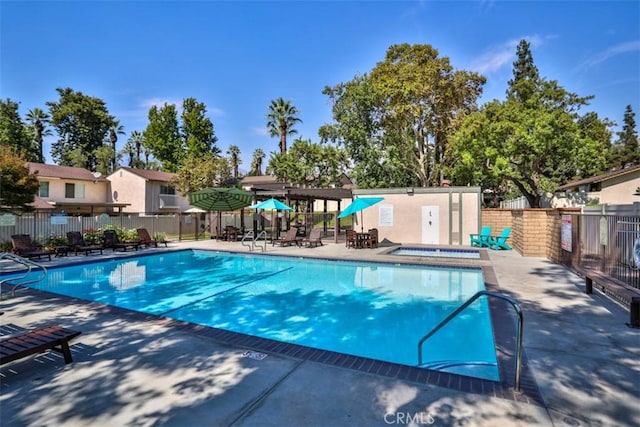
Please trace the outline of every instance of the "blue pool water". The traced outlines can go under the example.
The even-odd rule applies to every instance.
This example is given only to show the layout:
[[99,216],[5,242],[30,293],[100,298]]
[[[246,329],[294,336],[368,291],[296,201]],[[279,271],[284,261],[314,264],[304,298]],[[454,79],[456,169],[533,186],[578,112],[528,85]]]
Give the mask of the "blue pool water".
[[[103,261],[49,269],[46,280],[29,286],[46,291],[209,326],[286,342],[413,366],[418,363],[417,342],[432,328],[477,291],[485,289],[481,269],[415,266],[238,254],[189,250]],[[486,300],[480,299],[426,342],[423,348],[423,357],[427,367],[493,380],[499,380],[491,322]]]
[[480,259],[480,253],[476,250],[454,249],[428,248],[418,247],[402,247],[392,251],[391,254],[394,255],[416,256],[427,257],[450,258]]

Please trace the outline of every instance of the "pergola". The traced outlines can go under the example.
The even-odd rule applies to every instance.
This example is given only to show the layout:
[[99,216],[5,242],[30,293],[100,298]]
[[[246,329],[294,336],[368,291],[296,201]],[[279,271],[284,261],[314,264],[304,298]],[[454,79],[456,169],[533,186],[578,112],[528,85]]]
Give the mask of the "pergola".
[[[328,214],[328,201],[333,201],[337,202],[337,211],[341,210],[341,204],[343,199],[352,199],[352,193],[350,189],[344,188],[314,188],[278,182],[257,182],[250,186],[245,186],[245,190],[253,193],[256,202],[262,201],[271,198],[275,198],[282,201],[293,208],[295,212],[300,213],[299,206],[299,202],[306,202],[307,210],[302,213],[309,214],[314,214],[313,207],[316,201],[320,200],[324,201],[322,213]],[[324,217],[323,230],[327,230],[326,214]],[[339,221],[336,217],[336,226],[339,230]],[[291,225],[287,222],[287,229]],[[270,177],[265,177],[265,181]]]

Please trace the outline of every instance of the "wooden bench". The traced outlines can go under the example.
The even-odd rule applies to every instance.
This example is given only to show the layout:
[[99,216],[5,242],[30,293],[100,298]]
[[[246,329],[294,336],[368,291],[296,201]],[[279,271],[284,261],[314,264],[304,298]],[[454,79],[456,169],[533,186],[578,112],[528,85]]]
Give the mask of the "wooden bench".
[[4,338],[0,337],[0,365],[11,362],[30,355],[43,352],[49,349],[62,353],[66,364],[73,362],[68,342],[82,333],[81,332],[67,329],[57,325],[46,327],[21,333]]
[[630,310],[630,319],[627,325],[634,328],[640,328],[640,290],[632,287],[625,283],[596,270],[581,268],[577,268],[578,272],[585,278],[585,293],[592,294],[594,286],[608,296],[620,303],[624,306],[628,306]]

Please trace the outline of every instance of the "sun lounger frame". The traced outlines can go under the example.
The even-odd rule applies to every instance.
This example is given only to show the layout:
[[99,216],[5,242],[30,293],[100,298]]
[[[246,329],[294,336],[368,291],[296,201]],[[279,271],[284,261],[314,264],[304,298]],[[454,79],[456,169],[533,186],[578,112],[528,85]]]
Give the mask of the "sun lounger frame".
[[69,341],[81,334],[81,332],[63,328],[60,324],[46,327],[24,332],[17,335],[13,335],[7,338],[0,339],[0,365],[14,361],[36,353],[41,353],[49,349],[62,353],[66,364],[73,362],[69,345]]

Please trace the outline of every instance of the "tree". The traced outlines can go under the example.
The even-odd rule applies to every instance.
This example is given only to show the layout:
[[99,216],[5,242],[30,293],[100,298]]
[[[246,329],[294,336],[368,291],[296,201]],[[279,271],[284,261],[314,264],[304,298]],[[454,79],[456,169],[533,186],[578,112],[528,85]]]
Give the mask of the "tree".
[[24,154],[16,154],[16,151],[7,145],[0,143],[0,212],[10,212],[18,210],[29,210],[33,209],[27,205],[33,202],[39,188],[39,182],[37,178],[37,174],[31,174],[25,163],[26,161]]
[[297,133],[297,131],[294,127],[296,123],[301,123],[302,121],[297,116],[299,112],[296,107],[290,103],[292,102],[281,97],[275,100],[272,100],[268,108],[267,121],[267,127],[271,137],[279,136],[279,143],[280,153],[284,154],[287,150],[287,145],[286,140],[288,135],[293,135]]
[[514,64],[514,78],[510,81],[505,102],[495,100],[487,104],[478,112],[471,114],[453,138],[451,156],[457,161],[452,170],[456,184],[480,184],[486,186],[500,186],[506,183],[514,186],[521,195],[525,196],[531,207],[539,207],[544,194],[555,190],[579,171],[596,170],[605,166],[605,151],[606,123],[597,123],[597,116],[579,116],[578,111],[592,97],[581,97],[564,89],[555,81],[547,81],[539,77],[526,43],[520,43],[518,50],[518,59]]
[[124,126],[121,125],[119,121],[114,119],[109,129],[109,140],[111,144],[112,160],[111,158],[110,167],[111,171],[115,171],[117,166],[117,151],[116,144],[118,139],[118,135],[125,135]]
[[210,153],[216,156],[220,154],[220,149],[216,146],[217,138],[214,133],[214,126],[210,119],[206,117],[206,108],[205,104],[199,102],[194,98],[187,98],[183,100],[182,125],[182,136],[186,150],[186,155],[204,155]]
[[262,165],[263,161],[266,156],[262,149],[259,148],[254,151],[252,159],[250,175],[255,176],[262,176]]
[[334,140],[345,147],[348,155],[353,159],[356,179],[360,188],[417,185],[423,186],[438,185],[443,177],[444,170],[449,161],[446,156],[450,135],[457,129],[465,116],[477,109],[476,103],[486,79],[476,73],[453,69],[448,57],[440,57],[438,51],[429,45],[416,45],[403,44],[390,46],[383,61],[378,63],[368,75],[360,76],[345,84],[325,88],[324,93],[332,97],[334,124],[321,128],[321,137]]
[[37,162],[44,163],[45,161],[43,149],[43,142],[44,136],[48,136],[52,135],[51,131],[48,127],[50,116],[40,108],[35,108],[28,111],[26,118],[29,123],[32,127],[35,134],[35,140],[38,147],[38,157]]
[[170,172],[176,172],[182,160],[185,156],[185,150],[183,142],[180,136],[176,109],[175,105],[165,103],[162,107],[152,106],[149,111],[149,123],[143,134],[145,145],[154,157],[161,162],[163,170]]
[[530,43],[523,39],[519,43],[516,49],[517,60],[513,64],[513,78],[508,81],[507,97],[515,100],[520,103],[525,104],[537,92],[540,79],[538,70],[534,63],[533,56],[530,47]]
[[112,147],[108,145],[104,145],[95,150],[95,154],[96,164],[95,171],[107,175],[115,170],[112,165],[117,163],[121,157],[121,153],[114,153]]
[[346,154],[350,160],[350,175],[358,184],[359,188],[381,188],[393,186],[409,186],[418,185],[417,181],[408,170],[405,163],[396,160],[394,156],[387,153],[384,144],[384,130],[379,120],[378,97],[369,75],[358,76],[346,83],[339,84],[334,87],[325,87],[323,93],[331,98],[334,123],[321,126],[319,132],[322,142],[335,142],[344,148]]
[[346,161],[343,151],[331,145],[312,143],[311,140],[296,139],[288,153],[276,153],[272,155],[267,169],[281,181],[307,185],[318,188],[325,187],[338,183],[340,175],[343,171]]
[[390,145],[401,162],[407,162],[410,172],[414,174],[422,186],[439,185],[442,178],[449,135],[458,128],[463,118],[473,111],[477,110],[476,103],[486,79],[476,73],[458,70],[454,70],[447,57],[440,57],[438,51],[430,45],[414,45],[402,44],[391,46],[388,50],[384,61],[377,64],[371,73],[372,83],[378,96],[382,124],[385,131],[385,146]]
[[229,157],[229,161],[231,168],[233,172],[233,178],[236,179],[239,177],[239,166],[242,162],[240,156],[241,155],[240,148],[236,145],[231,145],[228,149],[227,154]]
[[627,105],[625,109],[623,121],[623,127],[621,131],[617,133],[617,141],[612,147],[612,154],[610,163],[610,167],[623,168],[629,165],[640,164],[640,148],[638,138],[638,134],[636,129],[635,114],[632,109],[631,105]]
[[[47,102],[51,119],[51,124],[56,131],[58,139],[52,146],[52,156],[55,162],[61,165],[81,167],[91,170],[95,170],[96,164],[96,150],[102,146],[115,119],[109,113],[105,103],[101,99],[85,95],[70,88],[57,88],[60,98],[58,102]],[[73,163],[78,161],[79,156],[70,154],[78,149],[85,154],[83,164]]]
[[33,142],[33,138],[21,119],[18,109],[18,103],[8,99],[4,100],[0,100],[0,144],[10,148],[16,153],[23,156],[28,161],[38,161],[38,150]]
[[171,181],[176,187],[181,194],[188,194],[195,191],[214,186],[218,186],[228,181],[231,175],[229,164],[227,159],[215,156],[212,152],[204,156],[192,154],[185,158],[182,166]]

